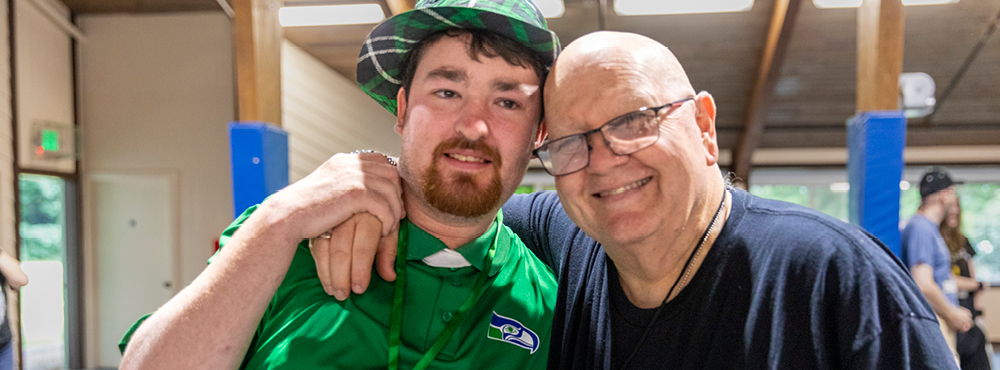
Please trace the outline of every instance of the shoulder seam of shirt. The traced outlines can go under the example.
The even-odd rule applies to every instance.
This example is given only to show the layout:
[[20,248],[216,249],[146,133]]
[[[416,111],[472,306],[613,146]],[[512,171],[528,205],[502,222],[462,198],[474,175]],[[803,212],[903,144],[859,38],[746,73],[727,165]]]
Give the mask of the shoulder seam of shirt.
[[[857,352],[856,349],[868,347],[870,343],[878,338],[884,332],[880,327],[879,330],[868,333],[855,349],[853,347],[847,363],[852,363],[854,357]],[[908,320],[926,320],[934,323],[936,325],[940,324],[936,318],[931,318],[919,315],[915,312],[897,312],[895,316],[900,322]]]

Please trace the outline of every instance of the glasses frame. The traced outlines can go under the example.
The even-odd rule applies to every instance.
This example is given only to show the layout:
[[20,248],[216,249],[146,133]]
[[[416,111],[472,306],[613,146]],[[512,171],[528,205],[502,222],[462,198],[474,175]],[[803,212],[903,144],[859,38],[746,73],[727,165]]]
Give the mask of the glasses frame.
[[[585,143],[589,143],[590,136],[600,131],[605,144],[612,152],[619,156],[631,154],[650,146],[655,140],[652,141],[648,144],[631,151],[620,153],[613,148],[603,131],[612,124],[617,123],[621,120],[634,115],[643,113],[648,111],[652,111],[658,127],[659,123],[659,112],[665,108],[670,107],[673,109],[680,107],[684,103],[695,100],[695,96],[690,96],[685,98],[655,107],[642,107],[636,110],[618,116],[606,122],[599,127],[582,133],[572,134],[556,139],[548,141],[531,152],[538,158],[544,170],[552,176],[562,176],[572,174],[581,171],[589,166],[592,147],[588,146],[588,151],[586,161],[584,165],[577,169],[563,173],[555,174],[551,169],[546,166],[539,153],[546,150],[550,144],[575,138],[582,138]],[[655,130],[655,138],[659,139],[659,129]],[[648,138],[648,136],[642,138]]]

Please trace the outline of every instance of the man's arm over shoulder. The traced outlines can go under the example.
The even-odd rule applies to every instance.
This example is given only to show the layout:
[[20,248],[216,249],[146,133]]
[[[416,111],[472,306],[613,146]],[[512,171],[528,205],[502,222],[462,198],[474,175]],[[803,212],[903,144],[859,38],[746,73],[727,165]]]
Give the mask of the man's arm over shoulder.
[[127,334],[123,340],[126,344],[121,369],[200,369],[237,368],[243,360],[257,327],[273,295],[284,276],[293,257],[297,241],[274,227],[283,221],[272,218],[266,211],[251,215],[252,208],[226,230],[222,239],[232,238],[212,259],[210,264],[192,283]]
[[[398,172],[381,155],[359,154],[334,156],[311,174],[271,196],[255,209],[249,210],[226,231],[219,242],[225,244],[206,269],[187,287],[161,307],[135,330],[123,356],[121,369],[230,369],[239,367],[271,300],[286,274],[299,244],[303,239],[316,236],[342,223],[356,213],[371,211],[382,223],[384,233],[396,227],[403,211],[398,190]],[[365,171],[343,171],[359,167],[385,176],[365,176]]]

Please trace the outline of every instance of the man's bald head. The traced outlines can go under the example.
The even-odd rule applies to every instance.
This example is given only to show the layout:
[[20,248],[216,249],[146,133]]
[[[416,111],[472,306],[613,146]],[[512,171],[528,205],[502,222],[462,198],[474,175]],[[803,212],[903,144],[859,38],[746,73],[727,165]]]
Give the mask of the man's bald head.
[[[716,204],[723,185],[717,164],[718,150],[714,126],[715,114],[714,101],[708,93],[696,94],[676,57],[662,44],[641,35],[615,32],[598,32],[583,36],[569,44],[557,60],[546,82],[545,93],[545,120],[551,145],[560,139],[609,127],[585,137],[587,153],[576,149],[566,155],[574,161],[587,161],[581,170],[556,177],[556,186],[564,208],[572,220],[590,235],[603,244],[612,260],[630,254],[623,252],[633,247],[643,249],[646,241],[660,241],[700,218],[710,203]],[[622,140],[638,146],[638,139],[615,137],[625,131],[642,134],[646,146],[626,154],[616,152],[614,141],[623,149]],[[645,116],[650,108],[655,116],[656,133],[652,133],[649,121],[638,117]],[[558,150],[575,142],[572,138],[555,145]],[[613,121],[615,126],[604,126]]]
[[562,53],[553,67],[546,85],[546,96],[559,97],[564,89],[576,89],[578,80],[596,78],[609,82],[613,81],[628,82],[633,89],[640,89],[652,94],[660,95],[664,94],[681,97],[694,95],[694,90],[689,81],[683,68],[667,47],[652,39],[637,34],[607,31],[601,31],[585,35],[570,43]]

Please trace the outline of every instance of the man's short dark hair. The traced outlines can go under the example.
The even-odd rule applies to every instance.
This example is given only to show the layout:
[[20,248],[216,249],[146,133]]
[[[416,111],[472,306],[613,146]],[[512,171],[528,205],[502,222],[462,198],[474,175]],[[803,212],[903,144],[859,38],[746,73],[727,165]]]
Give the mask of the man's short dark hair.
[[403,78],[402,87],[405,91],[405,99],[408,101],[414,76],[418,65],[427,46],[432,44],[444,37],[459,37],[463,35],[469,35],[471,39],[467,48],[467,52],[471,59],[478,61],[480,54],[489,58],[501,57],[509,64],[524,68],[531,68],[539,78],[540,84],[544,84],[548,70],[539,53],[517,42],[492,32],[476,29],[449,28],[434,33],[417,43],[410,52],[406,54],[403,64]]

